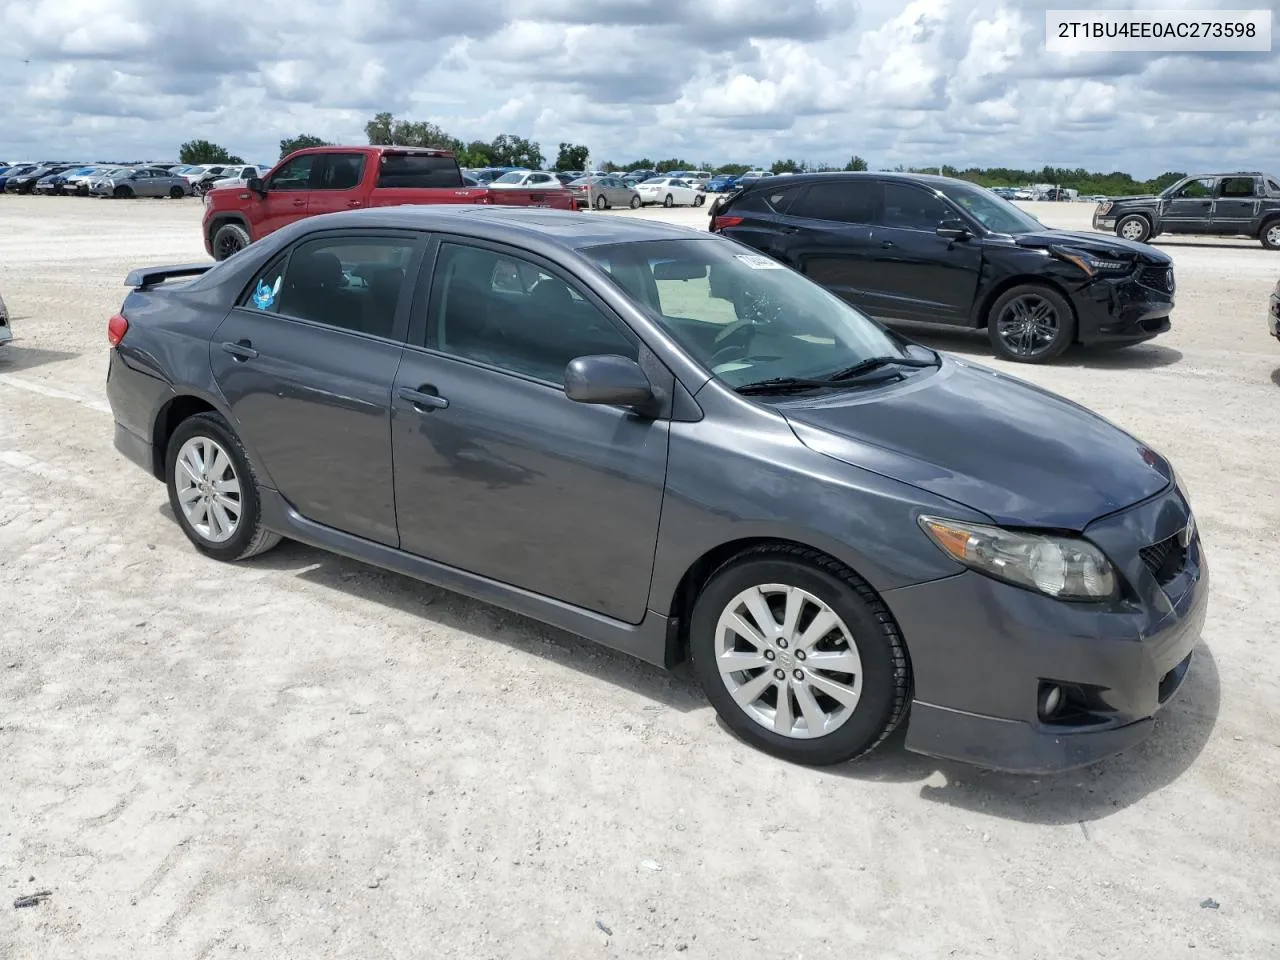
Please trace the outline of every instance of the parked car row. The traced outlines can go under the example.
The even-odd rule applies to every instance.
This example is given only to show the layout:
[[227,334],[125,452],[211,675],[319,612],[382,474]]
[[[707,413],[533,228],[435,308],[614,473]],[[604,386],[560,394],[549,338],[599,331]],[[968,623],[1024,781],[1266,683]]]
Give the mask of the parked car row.
[[243,183],[264,173],[268,168],[251,164],[157,165],[153,164],[20,163],[0,167],[0,190],[9,194],[95,196],[122,199],[141,197],[169,197],[177,199],[194,195],[202,195],[213,187]]
[[702,206],[711,175],[703,171],[675,172],[661,175],[650,171],[639,171],[651,175],[642,177],[633,172],[625,175],[595,171],[547,171],[516,167],[493,167],[462,171],[464,179],[495,190],[518,189],[568,190],[576,208],[606,210],[615,207],[629,207],[633,209],[646,205],[679,206]]

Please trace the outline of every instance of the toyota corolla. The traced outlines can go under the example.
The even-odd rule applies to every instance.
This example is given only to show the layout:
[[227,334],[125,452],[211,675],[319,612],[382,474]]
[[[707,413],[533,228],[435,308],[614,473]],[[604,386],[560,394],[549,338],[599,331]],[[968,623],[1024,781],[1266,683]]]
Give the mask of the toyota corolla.
[[1082,406],[1003,374],[911,343],[801,275],[733,240],[648,220],[478,207],[381,209],[312,217],[274,233],[220,264],[135,270],[121,311],[110,319],[108,388],[118,449],[164,483],[180,528],[199,551],[218,561],[243,561],[288,537],[441,585],[540,619],[665,668],[689,657],[710,702],[733,731],[762,750],[798,763],[831,764],[864,755],[905,719],[908,749],[1014,771],[1054,771],[1089,763],[1135,744],[1187,677],[1208,600],[1207,565],[1186,495],[1166,458]]

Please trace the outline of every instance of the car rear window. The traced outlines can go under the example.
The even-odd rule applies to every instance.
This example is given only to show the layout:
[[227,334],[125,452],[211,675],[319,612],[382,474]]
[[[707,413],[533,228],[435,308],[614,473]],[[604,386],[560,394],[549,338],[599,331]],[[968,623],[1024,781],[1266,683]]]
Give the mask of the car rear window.
[[760,189],[746,193],[733,204],[735,211],[745,212],[785,214],[802,191],[804,187],[792,186],[780,188]]
[[451,157],[408,154],[384,154],[381,160],[377,187],[388,188],[446,188],[463,186],[460,170],[455,159]]
[[878,182],[867,180],[858,181],[814,183],[806,193],[788,212],[793,216],[830,221],[866,224],[875,223],[881,195],[881,186]]

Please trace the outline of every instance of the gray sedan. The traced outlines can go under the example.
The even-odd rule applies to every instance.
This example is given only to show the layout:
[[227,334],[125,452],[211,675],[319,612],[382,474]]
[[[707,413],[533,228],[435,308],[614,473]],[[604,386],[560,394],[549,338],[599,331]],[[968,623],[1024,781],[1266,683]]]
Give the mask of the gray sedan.
[[618,177],[607,176],[581,177],[569,183],[568,188],[572,193],[579,208],[591,206],[601,211],[616,206],[623,206],[635,209],[641,206],[641,198],[638,192]]
[[1078,404],[966,361],[942,355],[881,327],[807,278],[730,239],[649,220],[470,205],[389,207],[300,219],[220,263],[135,270],[121,311],[110,319],[108,387],[117,449],[166,485],[173,516],[196,550],[220,562],[246,559],[289,537],[497,603],[665,668],[685,658],[726,725],[750,744],[790,761],[826,765],[865,754],[905,720],[907,749],[1010,770],[1051,772],[1089,763],[1137,743],[1186,679],[1208,602],[1208,567],[1187,498],[1166,458]]
[[137,197],[170,197],[176,199],[192,195],[192,187],[185,177],[171,173],[165,168],[117,168],[91,184],[89,191],[92,196],[103,196],[125,199]]

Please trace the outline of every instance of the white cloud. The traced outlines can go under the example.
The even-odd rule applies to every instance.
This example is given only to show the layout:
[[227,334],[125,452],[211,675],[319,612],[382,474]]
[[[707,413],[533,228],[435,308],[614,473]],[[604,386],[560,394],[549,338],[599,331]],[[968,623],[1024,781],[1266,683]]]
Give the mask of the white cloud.
[[[840,163],[856,152],[878,166],[949,163],[1037,167],[1048,163],[1154,174],[1167,169],[1273,167],[1274,131],[1280,122],[1280,55],[1046,54],[1043,10],[1062,5],[1053,0],[793,0],[472,0],[424,4],[417,0],[321,0],[242,12],[223,0],[0,0],[0,80],[6,95],[0,156],[173,157],[182,141],[206,137],[252,159],[272,160],[278,139],[301,132],[360,143],[365,121],[377,110],[434,122],[466,141],[509,132],[533,138],[552,156],[558,141],[585,142],[596,159],[680,156],[692,162],[767,163],[779,157]],[[1174,0],[1141,4],[1169,8]]]

